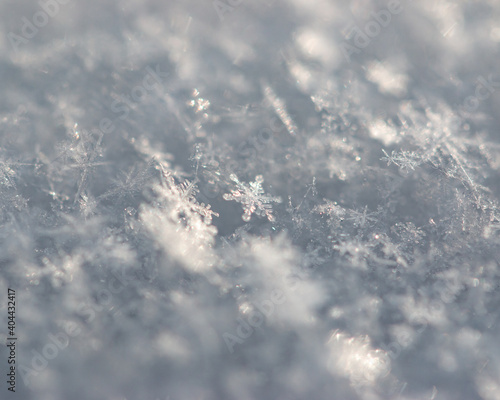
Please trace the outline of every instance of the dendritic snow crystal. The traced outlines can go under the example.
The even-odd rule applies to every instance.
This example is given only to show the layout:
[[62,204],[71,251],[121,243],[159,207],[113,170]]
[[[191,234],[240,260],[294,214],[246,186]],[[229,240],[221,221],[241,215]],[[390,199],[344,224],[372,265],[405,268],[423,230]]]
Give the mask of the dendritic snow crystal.
[[244,213],[242,219],[246,222],[250,221],[251,217],[254,213],[259,216],[266,216],[269,221],[274,221],[275,219],[272,214],[272,203],[280,203],[281,199],[278,197],[274,197],[266,195],[262,187],[262,183],[264,182],[262,175],[257,175],[254,182],[251,182],[247,185],[239,181],[236,175],[232,174],[229,179],[236,184],[236,189],[232,189],[230,193],[224,194],[223,199],[230,201],[232,200],[241,203],[244,209]]

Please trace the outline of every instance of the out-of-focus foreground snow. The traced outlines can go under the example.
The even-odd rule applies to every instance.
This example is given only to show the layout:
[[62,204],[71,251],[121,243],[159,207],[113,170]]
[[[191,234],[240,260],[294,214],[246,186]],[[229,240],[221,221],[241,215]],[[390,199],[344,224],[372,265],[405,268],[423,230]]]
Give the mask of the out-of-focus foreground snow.
[[[7,287],[17,292],[17,394],[10,394],[1,383],[1,398],[48,400],[78,400],[365,399],[500,400],[500,208],[500,120],[500,3],[496,0],[457,1],[293,0],[197,0],[51,1],[3,0],[0,4],[0,294],[1,343],[7,339]],[[0,371],[7,371],[7,347],[1,347]]]

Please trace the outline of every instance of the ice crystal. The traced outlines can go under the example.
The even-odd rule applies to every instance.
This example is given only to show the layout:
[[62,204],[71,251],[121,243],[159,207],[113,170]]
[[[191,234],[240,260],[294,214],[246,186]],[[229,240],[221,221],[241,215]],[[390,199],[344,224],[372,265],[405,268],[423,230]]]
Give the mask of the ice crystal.
[[156,186],[154,190],[158,198],[159,204],[167,206],[170,211],[184,220],[188,223],[194,214],[201,216],[205,224],[210,225],[212,221],[213,216],[219,216],[217,212],[212,211],[210,205],[201,204],[196,200],[196,196],[198,189],[196,185],[196,181],[192,182],[186,180],[180,184],[176,184],[174,177],[162,164],[157,164],[161,174],[161,184]]
[[247,184],[242,183],[235,174],[231,174],[230,178],[237,188],[231,190],[231,192],[223,195],[223,198],[228,201],[236,201],[242,204],[244,211],[242,218],[245,222],[249,221],[254,213],[259,216],[266,216],[269,221],[274,221],[275,219],[272,213],[272,203],[280,203],[281,199],[278,197],[273,197],[265,194],[262,184],[264,181],[263,175],[257,175],[254,182]]
[[385,155],[381,160],[387,161],[387,165],[395,164],[399,167],[404,171],[413,170],[417,167],[422,163],[422,156],[414,152],[407,151],[403,151],[399,152],[392,151],[391,155],[388,155],[384,149],[383,151]]
[[345,219],[352,221],[354,226],[364,228],[371,223],[372,223],[378,220],[374,217],[378,214],[376,213],[369,213],[366,205],[363,211],[353,210],[348,210],[347,213],[348,217]]

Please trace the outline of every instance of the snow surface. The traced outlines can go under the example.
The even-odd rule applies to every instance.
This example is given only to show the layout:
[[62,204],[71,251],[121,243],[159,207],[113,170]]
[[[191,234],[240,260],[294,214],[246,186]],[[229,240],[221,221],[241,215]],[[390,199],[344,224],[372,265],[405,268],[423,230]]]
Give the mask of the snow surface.
[[1,0],[0,5],[0,272],[0,336],[7,341],[7,287],[17,290],[17,393],[6,391],[7,346],[0,351],[1,399],[72,400],[319,399],[500,400],[500,208],[500,113],[500,2],[496,0],[379,0],[164,0],[57,0]]

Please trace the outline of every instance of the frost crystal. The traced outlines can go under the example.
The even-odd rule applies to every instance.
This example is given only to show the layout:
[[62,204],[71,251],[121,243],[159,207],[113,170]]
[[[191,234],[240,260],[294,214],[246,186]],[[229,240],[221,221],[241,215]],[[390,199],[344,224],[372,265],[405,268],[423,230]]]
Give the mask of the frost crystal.
[[230,193],[223,194],[223,198],[228,201],[234,200],[242,204],[244,211],[242,218],[246,222],[250,221],[252,214],[254,213],[259,216],[266,216],[269,221],[274,221],[275,219],[272,213],[272,203],[280,203],[282,198],[269,196],[265,194],[261,184],[264,182],[262,175],[257,175],[254,182],[251,182],[247,185],[239,181],[238,177],[234,174],[230,174],[230,178],[236,185],[236,189],[232,189]]
[[369,224],[374,222],[378,219],[374,217],[378,214],[376,213],[370,213],[368,212],[368,208],[366,205],[363,211],[353,210],[349,210],[348,213],[349,217],[347,219],[353,222],[354,226],[363,228]]
[[196,181],[192,182],[186,180],[180,184],[176,184],[172,174],[159,163],[157,168],[161,170],[162,183],[154,188],[155,193],[159,196],[160,204],[168,205],[170,212],[181,217],[185,221],[190,221],[194,213],[201,216],[205,224],[210,225],[214,216],[218,217],[219,214],[211,210],[211,206],[203,203],[198,203],[196,199],[196,194],[198,193],[198,189],[196,185]]
[[388,155],[386,151],[382,150],[385,155],[381,160],[387,161],[387,165],[395,164],[399,167],[404,171],[413,170],[422,163],[422,156],[414,152],[407,151],[403,151],[399,152],[392,151],[391,155]]

